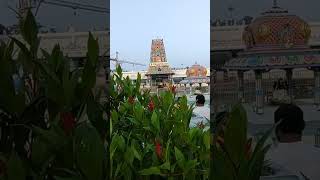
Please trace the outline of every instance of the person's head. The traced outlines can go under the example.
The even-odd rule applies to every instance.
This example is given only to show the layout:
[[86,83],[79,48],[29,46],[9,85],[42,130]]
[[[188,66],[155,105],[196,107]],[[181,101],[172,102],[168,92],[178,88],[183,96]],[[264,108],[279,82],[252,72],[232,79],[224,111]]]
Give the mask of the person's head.
[[283,104],[275,111],[274,115],[274,119],[275,123],[278,123],[276,127],[276,133],[277,137],[280,142],[294,142],[301,141],[302,134],[305,127],[305,123],[303,115],[303,111],[297,106],[292,104]]
[[205,97],[202,95],[200,94],[196,96],[196,105],[199,106],[203,106],[205,102]]

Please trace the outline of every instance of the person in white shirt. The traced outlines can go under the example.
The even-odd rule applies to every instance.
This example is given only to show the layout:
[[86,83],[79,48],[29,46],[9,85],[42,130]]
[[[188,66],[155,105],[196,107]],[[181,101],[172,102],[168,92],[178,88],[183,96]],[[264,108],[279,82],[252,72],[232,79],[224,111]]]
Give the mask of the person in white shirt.
[[193,117],[191,118],[190,125],[188,126],[192,127],[190,128],[197,127],[205,125],[208,125],[209,127],[210,115],[210,111],[209,107],[205,106],[205,98],[202,94],[198,94],[196,97],[196,106],[193,111]]
[[279,123],[276,127],[275,132],[278,142],[277,146],[270,150],[270,151],[267,155],[266,160],[270,159],[272,163],[279,166],[279,165],[285,169],[291,172],[301,179],[306,180],[320,180],[320,149],[308,144],[303,144],[302,139],[303,131],[305,127],[305,123],[303,115],[303,111],[297,106],[292,104],[285,104],[287,105],[282,105],[275,111],[274,115],[274,119],[275,123]]

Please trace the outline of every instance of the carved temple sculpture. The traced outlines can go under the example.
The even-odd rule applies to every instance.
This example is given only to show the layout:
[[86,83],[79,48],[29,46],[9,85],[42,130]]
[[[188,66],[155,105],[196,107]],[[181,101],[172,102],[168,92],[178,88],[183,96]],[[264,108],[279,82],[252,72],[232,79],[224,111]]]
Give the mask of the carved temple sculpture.
[[163,39],[153,39],[152,42],[151,47],[150,62],[148,70],[146,74],[148,78],[148,82],[150,86],[164,86],[167,84],[172,83],[172,75],[174,74],[170,67],[170,66],[167,61],[164,44]]

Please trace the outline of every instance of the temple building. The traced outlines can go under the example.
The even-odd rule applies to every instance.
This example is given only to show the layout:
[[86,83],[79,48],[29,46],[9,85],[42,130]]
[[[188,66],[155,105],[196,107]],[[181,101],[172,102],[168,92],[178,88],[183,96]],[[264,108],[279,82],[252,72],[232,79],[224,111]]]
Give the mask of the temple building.
[[196,63],[194,65],[187,69],[186,74],[186,78],[179,83],[187,85],[188,84],[191,86],[195,84],[201,87],[201,86],[205,84],[208,85],[210,82],[210,78],[206,75],[208,74],[207,69],[207,68]]
[[233,58],[224,64],[223,69],[229,71],[233,71],[237,73],[238,85],[238,99],[243,101],[244,93],[244,73],[253,71],[255,80],[255,99],[256,113],[263,114],[264,110],[263,109],[265,102],[265,91],[263,88],[262,83],[263,75],[270,72],[280,70],[284,72],[287,84],[287,95],[290,103],[294,101],[293,90],[293,71],[303,69],[313,71],[315,84],[314,93],[314,98],[316,106],[320,104],[320,95],[319,91],[320,87],[320,55],[317,49],[311,49],[308,43],[311,33],[311,29],[308,23],[299,17],[290,13],[286,10],[279,7],[275,0],[273,7],[269,10],[263,13],[258,18],[254,19],[252,23],[245,27],[242,38],[246,46],[245,51],[233,55]]
[[148,84],[151,86],[164,86],[165,84],[172,83],[172,75],[174,74],[167,61],[164,44],[163,39],[153,39],[152,41],[151,48],[150,63],[146,75],[148,79]]

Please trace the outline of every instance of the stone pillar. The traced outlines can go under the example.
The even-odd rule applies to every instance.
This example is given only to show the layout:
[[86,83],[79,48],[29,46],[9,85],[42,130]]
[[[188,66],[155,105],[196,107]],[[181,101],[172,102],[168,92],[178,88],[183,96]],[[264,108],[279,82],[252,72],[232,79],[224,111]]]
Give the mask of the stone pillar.
[[294,102],[293,101],[293,87],[292,85],[293,81],[292,83],[293,70],[291,69],[286,69],[286,77],[288,85],[288,95],[290,98],[290,103]]
[[256,113],[259,114],[263,114],[264,112],[263,105],[264,107],[264,95],[262,85],[262,71],[260,70],[256,70],[255,73],[255,79],[256,83],[255,81],[256,89]]
[[238,99],[240,102],[244,102],[245,98],[244,100],[244,73],[245,72],[241,71],[236,72],[238,73]]
[[314,69],[314,77],[315,81],[314,96],[314,102],[318,109],[319,107],[320,109],[320,68],[316,68],[318,69]]

